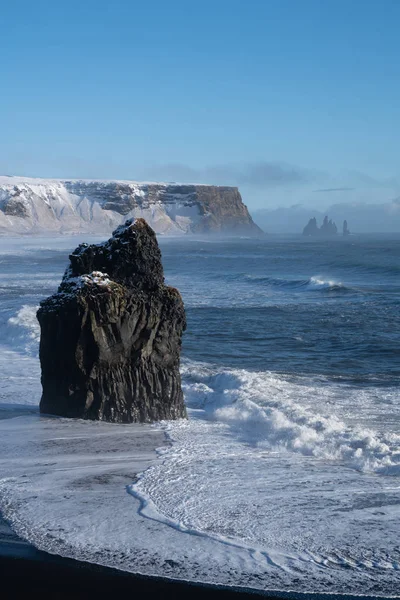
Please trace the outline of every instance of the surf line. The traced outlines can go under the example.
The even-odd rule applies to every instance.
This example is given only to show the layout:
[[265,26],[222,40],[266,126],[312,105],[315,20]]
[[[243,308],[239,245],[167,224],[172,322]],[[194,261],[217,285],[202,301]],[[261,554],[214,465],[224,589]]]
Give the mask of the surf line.
[[[126,485],[127,492],[132,496],[139,501],[140,505],[138,509],[138,514],[148,519],[168,526],[181,533],[188,534],[196,537],[208,539],[232,548],[248,551],[254,560],[262,558],[266,560],[268,564],[285,572],[291,572],[291,569],[285,567],[274,561],[268,553],[264,550],[256,548],[228,540],[220,536],[213,534],[209,534],[186,526],[171,519],[160,513],[151,499],[146,498],[135,489],[135,484]],[[275,552],[287,560],[295,561],[295,557]]]
[[[213,541],[228,547],[248,552],[255,562],[266,562],[270,567],[274,567],[283,572],[292,574],[298,570],[293,571],[288,564],[312,563],[319,569],[325,570],[328,567],[323,559],[319,560],[307,552],[302,556],[296,556],[276,550],[268,552],[263,548],[229,540],[225,537],[214,534],[207,533],[193,528],[188,527],[162,514],[152,500],[141,493],[136,487],[147,470],[137,474],[135,482],[126,486],[127,493],[136,499],[139,503],[138,514],[144,518],[148,519],[154,522],[163,524],[181,533]],[[171,449],[173,442],[170,436],[166,431],[166,436],[169,441],[169,449],[162,448],[156,450],[159,455],[161,454],[165,455]],[[274,561],[273,555],[276,557]]]

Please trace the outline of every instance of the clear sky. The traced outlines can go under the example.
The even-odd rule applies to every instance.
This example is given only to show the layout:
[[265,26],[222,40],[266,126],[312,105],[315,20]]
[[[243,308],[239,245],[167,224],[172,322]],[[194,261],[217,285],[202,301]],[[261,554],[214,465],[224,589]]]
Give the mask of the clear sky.
[[[165,0],[161,1],[107,0],[16,0],[2,4],[0,19],[0,173],[47,177],[114,178],[213,182],[239,185],[250,207],[274,206],[308,201],[314,204],[348,200],[386,201],[400,192],[399,176],[400,78],[400,0]],[[333,188],[352,188],[326,192]]]

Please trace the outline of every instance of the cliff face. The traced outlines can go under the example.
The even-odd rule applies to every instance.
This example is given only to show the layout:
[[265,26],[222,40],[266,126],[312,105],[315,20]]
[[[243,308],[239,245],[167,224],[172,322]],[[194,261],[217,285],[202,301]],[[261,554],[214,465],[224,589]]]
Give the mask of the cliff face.
[[119,227],[107,243],[96,245],[81,244],[70,256],[70,262],[57,293],[41,303],[37,316],[41,327],[40,355],[43,393],[39,409],[43,413],[116,422],[140,422],[180,418],[186,415],[181,387],[179,364],[182,333],[186,326],[184,307],[180,294],[176,289],[165,286],[160,252],[154,232],[142,218]]
[[194,233],[213,233],[257,235],[262,232],[252,220],[237,188],[217,186],[164,183],[140,183],[125,181],[51,180],[8,177],[0,177],[0,232],[23,233],[50,232],[73,233],[77,232],[108,233],[128,218],[145,218],[157,233],[175,234]]

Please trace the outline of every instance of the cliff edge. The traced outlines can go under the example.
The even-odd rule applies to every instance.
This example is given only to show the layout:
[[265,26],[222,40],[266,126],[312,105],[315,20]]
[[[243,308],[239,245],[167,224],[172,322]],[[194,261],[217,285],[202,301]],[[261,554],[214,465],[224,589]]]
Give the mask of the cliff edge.
[[253,221],[242,199],[238,188],[195,184],[157,183],[140,183],[129,181],[51,180],[14,177],[0,177],[0,233],[42,233],[46,232],[61,233],[109,233],[128,218],[144,218],[158,234],[219,233],[230,235],[258,235],[263,233]]

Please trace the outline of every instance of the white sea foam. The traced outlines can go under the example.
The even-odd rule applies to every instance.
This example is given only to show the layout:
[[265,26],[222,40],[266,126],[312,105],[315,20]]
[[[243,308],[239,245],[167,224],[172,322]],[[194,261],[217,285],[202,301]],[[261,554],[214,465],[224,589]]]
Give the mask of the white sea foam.
[[[395,594],[399,584],[398,519],[398,489],[388,480],[381,486],[382,478],[366,476],[356,480],[353,471],[335,467],[327,473],[314,462],[291,460],[297,455],[255,450],[248,441],[234,439],[225,424],[196,418],[194,409],[191,421],[161,424],[157,427],[120,425],[34,417],[21,417],[0,422],[0,508],[17,532],[44,550],[140,573],[265,589],[296,589],[300,591],[354,593]],[[157,463],[152,457],[152,448],[162,443],[161,436],[166,428],[175,441],[170,449],[161,447]],[[147,468],[137,482],[127,490],[137,472]],[[385,548],[381,546],[382,525],[385,529]]]
[[[377,456],[376,444],[388,444],[375,433],[377,442],[366,444],[364,462],[343,452],[341,445],[350,441],[343,438],[344,419],[339,398],[349,391],[340,384],[334,393],[324,380],[305,378],[294,381],[273,373],[253,373],[185,361],[182,368],[183,383],[191,420],[165,423],[151,429],[58,419],[23,417],[0,422],[0,507],[17,532],[44,550],[137,572],[265,589],[290,589],[355,593],[394,594],[400,583],[399,574],[398,525],[400,501],[398,480],[389,470],[380,478],[366,469],[368,459],[377,471],[385,456],[394,462],[394,455]],[[159,450],[159,460],[146,470],[150,442],[160,446],[160,436],[166,430],[173,444]],[[370,408],[374,392],[359,401]],[[348,422],[345,427],[356,440],[355,429]],[[144,471],[135,484],[133,480],[136,472]],[[348,466],[365,469],[363,474]],[[24,362],[18,366],[24,375]]]
[[[398,484],[399,437],[355,427],[336,414],[334,402],[350,390],[339,384],[335,392],[322,380],[299,379],[295,382],[272,373],[253,373],[187,362],[183,366],[183,383],[191,420],[167,424],[167,431],[174,444],[162,452],[163,463],[153,464],[130,489],[142,502],[142,514],[183,533],[207,538],[224,545],[227,553],[246,549],[254,562],[265,560],[270,574],[278,572],[288,580],[312,573],[313,591],[324,591],[325,577],[333,573],[340,590],[367,591],[364,584],[351,588],[350,578],[354,584],[361,573],[371,582],[377,576],[381,584],[390,571],[393,583],[400,559],[397,541],[400,512],[400,488]],[[371,403],[378,390],[374,389],[358,400],[365,405]],[[382,531],[385,532],[385,548],[382,547]]]
[[17,352],[21,352],[26,356],[37,357],[40,338],[40,326],[35,313],[39,310],[37,305],[24,305],[18,309],[14,315],[8,319],[7,323],[2,328],[2,343]]
[[326,279],[320,276],[312,276],[309,281],[310,286],[320,287],[335,288],[342,288],[344,287],[343,283],[340,282],[332,279]]
[[258,275],[246,274],[244,276],[244,280],[251,283],[260,284],[267,287],[272,287],[282,291],[292,290],[293,292],[312,291],[325,291],[323,290],[340,291],[351,290],[352,288],[337,280],[320,275],[315,275],[307,278],[299,279],[290,279],[276,278],[268,276],[262,276]]
[[[232,430],[247,437],[251,443],[268,448],[277,448],[325,460],[337,461],[362,471],[388,472],[400,475],[400,436],[394,433],[381,432],[347,423],[335,413],[335,404],[340,406],[340,396],[346,395],[346,403],[356,404],[369,406],[376,393],[375,389],[361,392],[342,384],[326,386],[324,381],[310,378],[287,378],[268,372],[252,372],[237,369],[215,368],[209,365],[189,363],[184,364],[182,369],[186,401],[189,407],[204,409],[206,417],[228,424]],[[393,415],[393,409],[391,405],[389,415]]]
[[40,327],[36,315],[39,306],[23,305],[18,311],[15,316],[9,318],[8,323],[10,325],[23,328],[27,336],[28,340],[33,340],[39,343],[40,337]]

